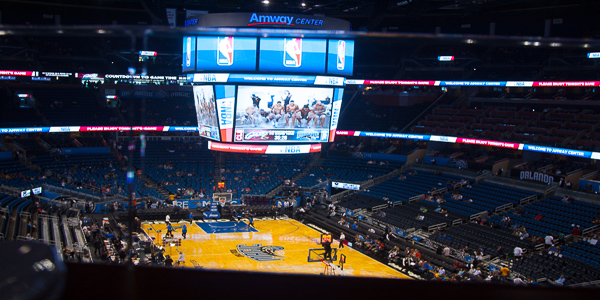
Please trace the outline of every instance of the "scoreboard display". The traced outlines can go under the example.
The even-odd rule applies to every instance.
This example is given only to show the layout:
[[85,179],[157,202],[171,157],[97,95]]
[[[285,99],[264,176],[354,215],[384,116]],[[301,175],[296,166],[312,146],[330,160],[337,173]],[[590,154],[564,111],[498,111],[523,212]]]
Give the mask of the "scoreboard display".
[[283,38],[262,38],[260,41],[260,48],[259,71],[317,73],[324,73],[325,69],[326,49],[326,39]]
[[[182,70],[187,73],[187,81],[193,85],[195,107],[200,135],[216,142],[258,144],[266,145],[278,143],[292,145],[329,142],[333,142],[341,110],[345,78],[335,76],[351,76],[353,71],[354,53],[354,41],[345,39],[264,36],[258,37],[229,35],[185,36],[183,40]],[[278,147],[268,151],[280,151]]]
[[[188,79],[195,84],[193,88],[198,126],[201,136],[217,141],[225,142],[263,144],[280,143],[288,143],[292,144],[333,142],[340,113],[343,94],[343,80],[336,77],[328,77],[292,75],[215,74],[190,74]],[[291,84],[295,82],[302,82],[302,84]],[[279,84],[281,82],[289,84]]]
[[182,72],[189,72],[199,71],[204,72],[262,72],[331,74],[347,76],[351,76],[353,71],[354,51],[354,41],[341,39],[330,39],[287,37],[283,38],[271,37],[206,36],[185,36],[183,39]]
[[196,69],[200,71],[209,70],[222,70],[227,71],[231,70],[244,71],[253,71],[256,69],[257,47],[257,38],[249,37],[215,36],[205,37],[197,37],[196,58]]
[[273,142],[328,142],[331,121],[332,101],[334,88],[308,87],[261,86],[238,86],[236,106],[235,134],[234,142],[252,142],[256,143]]

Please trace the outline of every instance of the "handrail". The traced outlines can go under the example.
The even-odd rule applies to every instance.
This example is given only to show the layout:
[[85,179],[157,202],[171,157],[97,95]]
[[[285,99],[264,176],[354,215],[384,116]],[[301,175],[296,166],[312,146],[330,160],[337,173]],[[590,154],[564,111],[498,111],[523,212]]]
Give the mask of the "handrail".
[[522,205],[530,203],[536,200],[538,198],[534,195],[530,195],[530,196],[523,198],[520,200],[520,205]]
[[513,208],[513,204],[512,203],[508,203],[508,204],[501,205],[495,208],[495,213],[503,212],[507,210],[509,210]]
[[486,216],[490,213],[488,211],[484,211],[479,213],[474,214],[469,217],[469,220],[472,221],[477,218],[482,216]]

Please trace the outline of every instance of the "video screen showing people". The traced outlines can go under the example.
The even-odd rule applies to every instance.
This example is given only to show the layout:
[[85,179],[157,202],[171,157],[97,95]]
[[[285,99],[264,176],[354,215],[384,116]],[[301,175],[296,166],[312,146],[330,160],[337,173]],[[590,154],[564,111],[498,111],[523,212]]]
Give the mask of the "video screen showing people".
[[296,87],[250,86],[238,86],[236,110],[236,119],[235,123],[236,129],[244,128],[267,129],[299,129],[328,130],[330,124],[333,92],[333,88]]
[[216,140],[220,140],[217,116],[215,105],[215,98],[213,88],[213,86],[208,85],[206,86],[193,86],[194,100],[200,136]]

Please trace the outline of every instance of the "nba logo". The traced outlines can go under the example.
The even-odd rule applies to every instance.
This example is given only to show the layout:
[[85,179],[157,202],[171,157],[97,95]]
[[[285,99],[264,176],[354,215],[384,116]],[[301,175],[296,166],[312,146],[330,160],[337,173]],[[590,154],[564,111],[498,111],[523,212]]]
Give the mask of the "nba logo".
[[243,141],[244,133],[244,131],[242,130],[236,130],[235,141]]
[[186,67],[190,67],[191,65],[191,51],[192,41],[191,37],[188,37],[186,43]]
[[301,65],[302,55],[302,39],[298,38],[289,39],[285,38],[284,41],[284,60],[283,62],[285,67],[298,67]]
[[218,37],[217,63],[219,65],[232,65],[233,61],[233,37]]
[[346,45],[345,41],[341,40],[338,41],[337,54],[337,69],[339,70],[343,70],[345,66],[345,55]]

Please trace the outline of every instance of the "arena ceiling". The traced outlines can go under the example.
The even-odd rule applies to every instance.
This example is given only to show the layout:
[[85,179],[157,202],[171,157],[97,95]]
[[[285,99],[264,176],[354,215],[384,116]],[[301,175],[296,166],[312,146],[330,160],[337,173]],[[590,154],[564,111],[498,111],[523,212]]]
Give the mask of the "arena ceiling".
[[391,19],[418,18],[459,18],[464,21],[473,18],[487,18],[499,15],[524,14],[533,17],[560,15],[562,17],[595,14],[598,10],[600,1],[592,0],[328,0],[324,1],[306,0],[269,0],[267,5],[264,0],[84,0],[55,0],[51,1],[31,0],[0,0],[0,8],[24,6],[31,10],[42,10],[49,6],[69,8],[81,8],[111,10],[132,10],[145,11],[160,17],[164,14],[164,8],[178,8],[182,13],[184,9],[204,10],[210,13],[229,12],[248,12],[263,11],[314,14],[345,19],[357,24],[374,26],[377,20]]

